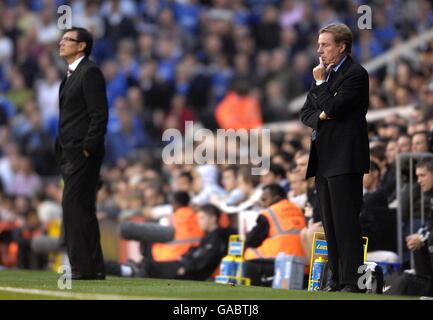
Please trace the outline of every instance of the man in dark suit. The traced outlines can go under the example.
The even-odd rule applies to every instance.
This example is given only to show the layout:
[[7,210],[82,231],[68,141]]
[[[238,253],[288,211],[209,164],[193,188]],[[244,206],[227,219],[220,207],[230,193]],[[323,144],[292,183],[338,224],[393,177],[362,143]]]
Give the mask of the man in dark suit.
[[321,29],[318,38],[318,51],[320,64],[313,69],[315,83],[310,90],[300,115],[301,121],[313,129],[309,160],[306,177],[315,176],[319,208],[328,244],[328,257],[333,277],[330,285],[325,290],[330,291],[360,292],[357,284],[358,276],[357,269],[363,262],[363,246],[359,218],[362,202],[362,185],[363,173],[369,172],[369,146],[366,117],[369,100],[369,79],[367,71],[360,65],[354,62],[350,55],[353,36],[349,28],[343,24],[332,24]]
[[105,279],[105,274],[98,222],[96,216],[96,196],[99,183],[99,177],[100,169],[104,155],[104,140],[108,118],[108,109],[105,80],[99,68],[88,59],[92,49],[92,38],[89,32],[82,28],[72,28],[65,32],[59,44],[59,54],[68,64],[68,71],[60,85],[59,98],[60,113],[59,118],[59,132],[56,142],[56,154],[60,163],[60,170],[64,181],[63,200],[62,198],[64,237],[72,271],[72,279]]

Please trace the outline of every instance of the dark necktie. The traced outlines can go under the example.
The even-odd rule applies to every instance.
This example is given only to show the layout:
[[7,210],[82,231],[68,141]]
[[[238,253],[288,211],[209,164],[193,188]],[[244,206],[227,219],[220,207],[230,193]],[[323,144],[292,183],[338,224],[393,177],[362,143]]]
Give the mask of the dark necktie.
[[335,73],[334,69],[331,69],[330,73],[329,74],[329,78],[328,76],[327,82],[331,83],[334,77],[336,72]]

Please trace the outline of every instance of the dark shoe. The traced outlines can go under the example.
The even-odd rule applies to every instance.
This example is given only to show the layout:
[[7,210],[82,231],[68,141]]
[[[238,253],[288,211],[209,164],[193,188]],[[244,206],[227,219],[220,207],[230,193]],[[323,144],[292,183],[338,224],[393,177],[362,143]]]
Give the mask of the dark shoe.
[[105,261],[104,266],[105,264],[105,270],[107,275],[117,276],[120,277],[121,275],[121,264],[116,261]]
[[131,277],[146,277],[145,270],[142,268],[140,268],[140,264],[132,260],[128,260],[128,261],[126,264],[126,266],[128,266],[132,269],[132,273]]
[[357,293],[365,293],[366,291],[365,289],[361,289],[354,285],[345,285],[340,291],[340,292]]
[[326,287],[318,289],[319,292],[336,292],[340,291],[341,287],[338,285],[327,285]]
[[99,273],[88,275],[84,275],[77,273],[73,273],[71,279],[74,280],[105,280],[105,274],[103,273]]

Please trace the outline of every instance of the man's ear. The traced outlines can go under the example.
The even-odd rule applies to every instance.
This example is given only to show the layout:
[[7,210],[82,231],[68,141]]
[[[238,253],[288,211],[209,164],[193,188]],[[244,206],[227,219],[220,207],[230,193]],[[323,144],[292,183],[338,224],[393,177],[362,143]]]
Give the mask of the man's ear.
[[80,52],[84,52],[85,49],[87,45],[85,42],[80,42],[79,46],[79,50]]
[[344,53],[346,49],[346,45],[345,43],[341,43],[339,47],[339,50],[340,54]]

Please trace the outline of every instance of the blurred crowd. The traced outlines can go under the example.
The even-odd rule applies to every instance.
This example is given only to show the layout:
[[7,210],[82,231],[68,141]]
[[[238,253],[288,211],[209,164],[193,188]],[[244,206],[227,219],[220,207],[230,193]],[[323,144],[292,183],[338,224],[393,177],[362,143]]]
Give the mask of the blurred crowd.
[[[66,64],[59,58],[57,48],[61,33],[57,25],[57,7],[66,3],[72,7],[72,24],[87,28],[95,38],[92,59],[101,66],[106,80],[110,114],[106,140],[107,150],[98,197],[98,218],[119,221],[138,215],[148,221],[157,221],[170,214],[169,197],[175,191],[188,191],[193,207],[211,203],[227,213],[232,227],[239,228],[239,215],[245,211],[261,211],[260,187],[276,182],[283,187],[289,200],[303,210],[307,224],[305,235],[318,226],[319,220],[315,207],[313,182],[304,180],[311,131],[300,124],[287,132],[272,132],[269,156],[271,160],[270,172],[261,176],[251,175],[251,167],[236,165],[167,165],[161,160],[162,134],[166,128],[175,128],[184,133],[186,121],[190,120],[212,130],[219,128],[256,128],[265,123],[297,119],[297,114],[288,109],[289,102],[308,90],[312,82],[312,69],[317,63],[317,33],[320,28],[335,20],[346,23],[354,33],[353,55],[356,60],[366,62],[433,27],[432,1],[422,0],[411,1],[269,0],[195,0],[27,1],[10,0],[0,2],[0,265],[38,268],[46,264],[46,257],[32,255],[29,242],[32,237],[48,232],[50,220],[61,218],[60,206],[62,187],[53,153],[53,142],[57,133],[59,85],[66,72]],[[370,110],[409,105],[416,106],[407,118],[391,115],[369,125],[372,171],[364,180],[365,194],[383,190],[386,201],[379,210],[395,212],[395,160],[398,152],[432,152],[433,108],[433,41],[408,55],[391,62],[370,75]],[[392,237],[381,236],[383,230],[372,227],[375,214],[364,213],[364,229],[373,239],[372,248],[396,250]],[[357,8],[363,4],[371,5],[373,29],[359,30]]]

